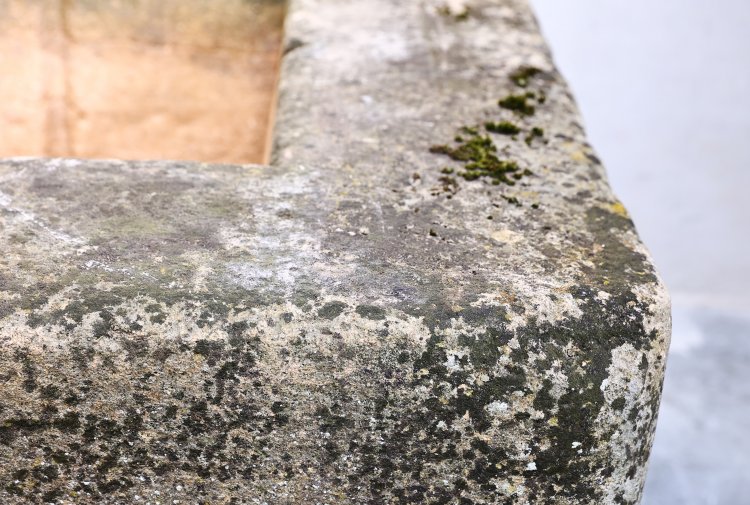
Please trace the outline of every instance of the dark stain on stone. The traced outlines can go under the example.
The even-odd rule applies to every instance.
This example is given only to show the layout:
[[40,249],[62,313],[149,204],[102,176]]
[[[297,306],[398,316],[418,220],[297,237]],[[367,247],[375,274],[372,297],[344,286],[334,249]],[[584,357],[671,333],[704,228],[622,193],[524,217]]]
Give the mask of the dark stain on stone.
[[359,305],[355,310],[357,314],[365,318],[373,320],[381,320],[385,319],[386,315],[385,311],[383,308],[371,305]]
[[657,279],[653,267],[644,254],[634,251],[623,243],[621,236],[626,233],[632,233],[634,229],[632,221],[627,217],[615,213],[603,208],[594,206],[587,209],[586,218],[587,227],[594,237],[595,244],[603,246],[600,251],[593,259],[595,265],[595,269],[589,269],[593,282],[606,291],[614,290],[621,291],[629,286],[647,283],[657,283]]
[[319,317],[330,320],[334,319],[343,313],[343,312],[348,306],[346,303],[338,301],[332,301],[334,302],[329,302],[319,309],[317,313]]

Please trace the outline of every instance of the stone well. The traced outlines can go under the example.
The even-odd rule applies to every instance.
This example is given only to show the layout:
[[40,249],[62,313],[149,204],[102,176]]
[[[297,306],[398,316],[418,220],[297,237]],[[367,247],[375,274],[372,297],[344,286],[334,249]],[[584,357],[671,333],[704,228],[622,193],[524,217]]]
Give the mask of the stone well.
[[639,501],[656,419],[670,331],[670,299],[586,137],[572,96],[556,69],[526,0],[417,1],[375,0],[291,0],[286,7],[275,1],[7,0],[0,2],[1,97],[0,226],[0,503],[111,504],[635,504]]

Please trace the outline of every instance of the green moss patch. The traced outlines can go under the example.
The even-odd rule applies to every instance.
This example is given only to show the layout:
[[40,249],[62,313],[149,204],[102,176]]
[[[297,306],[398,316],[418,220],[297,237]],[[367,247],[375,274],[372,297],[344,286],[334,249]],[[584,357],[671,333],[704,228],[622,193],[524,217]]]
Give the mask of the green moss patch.
[[447,156],[455,161],[463,162],[465,170],[457,174],[467,180],[474,180],[484,177],[490,178],[493,184],[504,183],[510,185],[514,185],[516,181],[525,174],[515,161],[500,159],[497,154],[497,147],[489,136],[484,136],[474,132],[467,138],[462,137],[457,146],[437,145],[431,147],[430,152]]
[[534,96],[536,95],[529,93],[521,95],[510,95],[498,101],[498,105],[502,108],[513,111],[524,116],[533,116],[536,110],[535,107],[527,102],[528,99],[536,97]]
[[512,82],[521,87],[526,87],[528,84],[531,78],[541,73],[541,70],[535,67],[525,66],[527,67],[522,67],[517,70],[510,75],[510,78]]
[[489,122],[485,123],[485,128],[488,132],[500,134],[505,135],[516,135],[521,132],[520,128],[514,124],[508,121],[501,121],[497,122]]
[[544,130],[541,128],[537,127],[533,127],[528,135],[526,136],[525,141],[527,145],[531,146],[534,139],[539,138],[543,138],[544,136]]

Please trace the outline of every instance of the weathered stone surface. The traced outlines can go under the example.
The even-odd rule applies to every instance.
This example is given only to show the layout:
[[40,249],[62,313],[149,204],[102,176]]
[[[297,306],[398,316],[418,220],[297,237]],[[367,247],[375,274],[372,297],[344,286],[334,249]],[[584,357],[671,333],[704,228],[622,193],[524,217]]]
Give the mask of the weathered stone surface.
[[[655,423],[669,333],[669,299],[623,207],[610,192],[603,169],[585,139],[572,98],[553,65],[527,4],[520,0],[478,0],[468,5],[382,0],[294,0],[290,6],[273,163],[270,167],[30,159],[0,161],[0,232],[5,255],[0,260],[0,368],[4,393],[0,410],[0,497],[7,502],[105,503],[438,504],[637,504]],[[514,136],[485,132],[485,123],[511,122],[522,131]]]

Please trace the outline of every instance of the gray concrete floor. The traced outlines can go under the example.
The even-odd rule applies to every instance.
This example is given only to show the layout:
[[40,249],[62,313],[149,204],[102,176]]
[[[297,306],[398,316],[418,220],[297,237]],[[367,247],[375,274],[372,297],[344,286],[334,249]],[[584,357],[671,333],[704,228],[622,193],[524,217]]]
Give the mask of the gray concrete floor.
[[677,298],[673,312],[673,337],[654,447],[651,458],[643,505],[745,505],[750,504],[750,382],[750,315],[713,308],[689,306]]
[[673,296],[673,341],[668,362],[663,398],[643,505],[750,505],[750,246],[750,141],[750,2],[746,0],[631,0],[624,2],[593,0],[531,0],[560,68],[577,96],[591,141],[607,167],[612,186],[630,212]]

